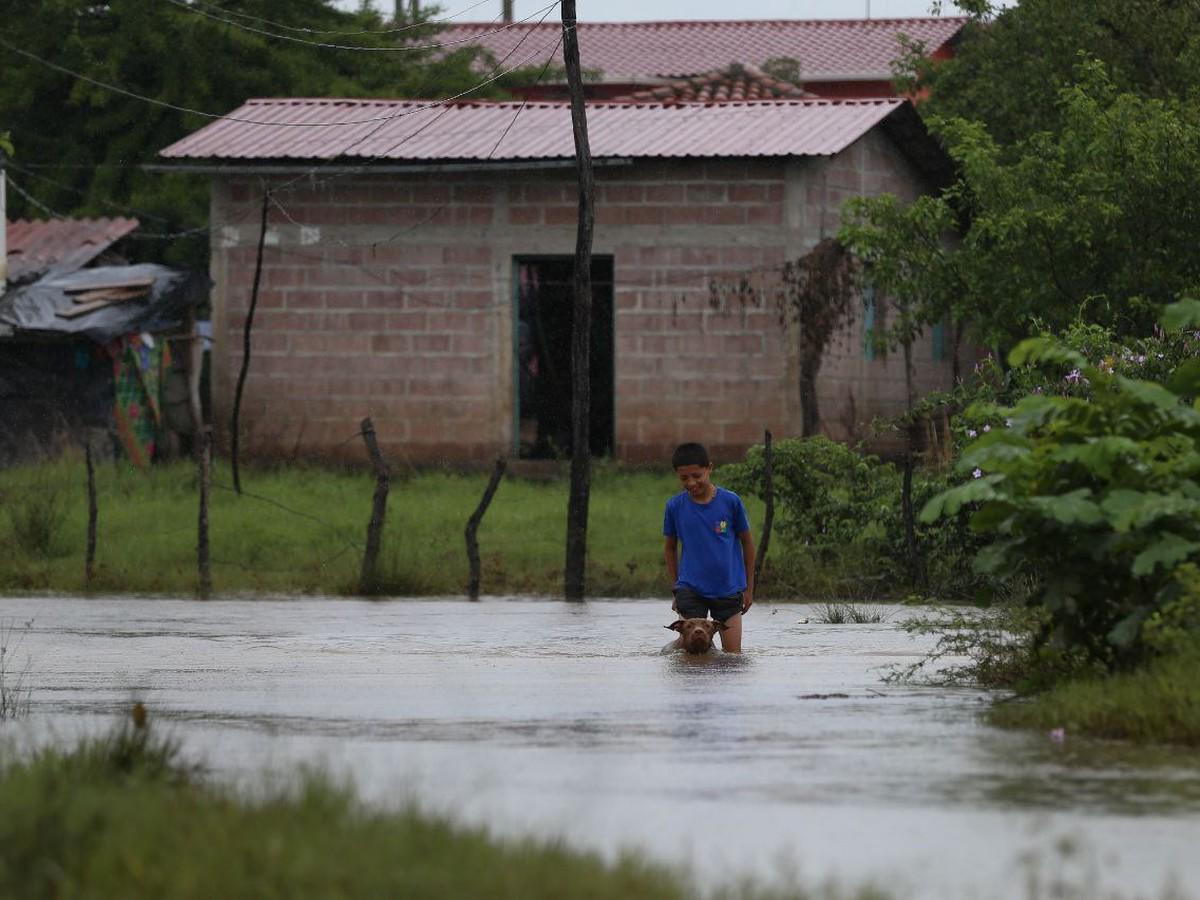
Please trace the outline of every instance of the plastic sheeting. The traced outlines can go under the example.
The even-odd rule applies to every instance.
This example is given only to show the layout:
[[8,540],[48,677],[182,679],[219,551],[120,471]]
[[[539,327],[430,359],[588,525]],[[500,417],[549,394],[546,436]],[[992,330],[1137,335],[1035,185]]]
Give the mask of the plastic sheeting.
[[[85,268],[69,275],[44,278],[34,283],[11,291],[0,300],[0,334],[28,332],[84,336],[102,345],[132,333],[164,331],[180,324],[187,310],[205,298],[209,284],[207,277],[154,264]],[[57,313],[72,309],[76,303],[70,292],[126,282],[140,278],[152,278],[153,282],[145,297],[114,303],[75,318],[62,318]]]

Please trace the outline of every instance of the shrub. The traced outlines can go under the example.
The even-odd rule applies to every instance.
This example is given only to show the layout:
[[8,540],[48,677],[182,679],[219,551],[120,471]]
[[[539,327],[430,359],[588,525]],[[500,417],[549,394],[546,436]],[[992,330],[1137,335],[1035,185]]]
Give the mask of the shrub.
[[5,491],[2,498],[15,544],[28,556],[48,558],[61,552],[62,532],[67,515],[67,495],[58,471],[39,467],[31,470],[31,477],[19,488],[15,487]]
[[[1046,612],[1036,644],[1082,655],[1111,669],[1139,663],[1150,650],[1142,635],[1143,625],[1179,595],[1174,568],[1200,553],[1200,413],[1182,400],[1200,392],[1200,360],[1188,360],[1175,369],[1166,385],[1127,377],[1108,367],[1090,364],[1082,354],[1049,337],[1022,342],[1009,357],[1013,367],[1042,366],[1087,388],[1088,397],[1033,392],[1011,407],[977,406],[972,414],[1005,423],[975,438],[964,451],[957,467],[965,482],[939,494],[927,503],[920,518],[927,523],[968,510],[972,527],[992,540],[975,557],[975,570],[985,575],[1025,571],[1037,572],[1041,580],[1030,598]],[[1200,322],[1200,303],[1186,306]],[[1175,310],[1168,315],[1179,321],[1192,321]]]

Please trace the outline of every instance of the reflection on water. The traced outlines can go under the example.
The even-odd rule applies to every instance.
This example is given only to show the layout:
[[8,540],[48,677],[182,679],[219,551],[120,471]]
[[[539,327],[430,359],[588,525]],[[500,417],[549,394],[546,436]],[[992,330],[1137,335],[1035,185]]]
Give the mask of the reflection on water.
[[882,624],[825,626],[801,608],[760,605],[746,618],[746,651],[740,655],[660,653],[670,615],[665,603],[614,601],[572,605],[532,600],[371,602],[311,600],[220,601],[0,599],[0,618],[33,623],[21,646],[30,657],[33,715],[8,732],[28,740],[67,739],[83,730],[103,728],[137,696],[223,777],[235,779],[317,762],[352,775],[368,800],[392,804],[406,797],[505,833],[555,835],[608,854],[631,846],[668,861],[689,861],[715,880],[746,871],[767,878],[794,866],[807,878],[883,883],[907,897],[1028,897],[1032,859],[1060,866],[1059,841],[1088,848],[1090,871],[1107,890],[1155,897],[1172,874],[1184,885],[1200,882],[1200,863],[1191,851],[1200,838],[1200,769],[1196,754],[1005,732],[985,727],[978,716],[990,699],[982,691],[883,684],[882,669],[917,658],[929,644],[898,627],[907,611],[893,610]]

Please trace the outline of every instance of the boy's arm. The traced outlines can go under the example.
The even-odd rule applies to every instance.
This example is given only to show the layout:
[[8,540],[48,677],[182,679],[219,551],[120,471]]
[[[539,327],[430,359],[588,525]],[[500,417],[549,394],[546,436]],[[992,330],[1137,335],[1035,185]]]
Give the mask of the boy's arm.
[[743,612],[748,611],[753,604],[755,556],[755,548],[751,532],[747,529],[738,535],[741,546],[746,576],[746,587],[743,600]]
[[[673,591],[678,575],[678,540],[676,536],[670,535],[664,537],[664,558],[669,581],[669,588]],[[671,608],[675,609],[674,601]]]

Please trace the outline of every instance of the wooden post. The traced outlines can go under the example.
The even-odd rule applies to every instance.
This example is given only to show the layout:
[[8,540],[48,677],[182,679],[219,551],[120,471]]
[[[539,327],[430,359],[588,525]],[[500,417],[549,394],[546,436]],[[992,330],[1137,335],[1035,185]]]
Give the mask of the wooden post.
[[199,448],[198,458],[199,486],[198,536],[197,545],[198,587],[199,596],[203,599],[210,598],[212,591],[212,581],[209,548],[209,498],[211,483],[212,438],[211,429],[205,425],[198,434]]
[[572,450],[565,561],[565,596],[568,601],[584,600],[591,465],[590,441],[590,340],[592,303],[591,262],[594,221],[594,176],[588,132],[578,38],[575,0],[562,0],[563,50],[569,88],[579,190],[577,237],[574,270],[574,294],[571,344],[572,352]]
[[240,480],[239,459],[240,436],[239,429],[241,404],[251,356],[251,335],[260,286],[270,195],[269,191],[264,186],[261,211],[260,233],[257,248],[256,262],[249,305],[243,332],[243,355],[236,387],[231,423],[231,455],[232,477],[235,490],[240,496],[242,492]]
[[755,563],[754,583],[756,595],[760,592],[762,583],[761,578],[765,557],[768,551],[774,515],[773,456],[773,442],[771,430],[767,429],[764,433],[764,457],[765,509],[763,529],[757,551]]
[[93,584],[95,563],[98,511],[96,495],[95,474],[90,435],[85,440],[85,456],[87,479],[88,515],[86,546],[85,575],[85,588],[90,591]]
[[468,597],[472,601],[477,601],[479,597],[481,577],[481,565],[478,547],[477,530],[496,492],[505,473],[507,461],[501,457],[496,460],[494,468],[479,504],[468,520],[465,530],[465,538],[469,567]]
[[512,23],[514,20],[513,0],[502,0],[502,21],[507,24]]
[[376,475],[376,483],[373,499],[372,514],[368,525],[366,543],[360,576],[359,589],[360,593],[369,593],[375,589],[377,582],[377,563],[390,484],[390,470],[379,449],[372,420],[368,417],[362,420],[360,428]]

